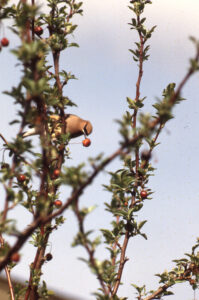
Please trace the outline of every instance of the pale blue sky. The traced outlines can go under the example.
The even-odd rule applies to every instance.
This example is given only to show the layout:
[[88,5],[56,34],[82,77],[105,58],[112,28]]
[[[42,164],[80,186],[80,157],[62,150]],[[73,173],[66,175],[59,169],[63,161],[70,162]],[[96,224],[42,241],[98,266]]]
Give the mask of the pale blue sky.
[[[130,300],[135,299],[134,290],[130,287],[130,283],[141,285],[146,284],[149,291],[156,288],[158,280],[154,275],[172,267],[172,259],[181,258],[185,252],[189,251],[198,235],[199,192],[198,183],[198,162],[199,144],[198,140],[199,88],[199,75],[197,74],[188,83],[183,92],[183,96],[188,100],[175,108],[176,118],[169,122],[164,132],[160,137],[161,144],[155,153],[153,161],[156,168],[155,178],[151,178],[149,186],[155,191],[152,201],[147,202],[139,218],[149,220],[144,229],[148,237],[148,242],[141,238],[136,238],[130,242],[127,255],[131,259],[126,265],[123,280],[127,282],[120,290],[120,295],[128,296]],[[132,48],[137,36],[130,30],[127,24],[130,20],[131,16],[127,7],[128,1],[116,0],[85,0],[84,5],[84,16],[76,19],[79,27],[74,37],[76,42],[80,43],[80,48],[70,50],[62,55],[62,65],[67,71],[71,71],[78,77],[79,81],[73,81],[65,90],[65,94],[69,96],[78,104],[78,108],[74,108],[70,111],[90,120],[93,124],[92,147],[84,148],[77,144],[71,145],[73,165],[91,156],[96,156],[99,152],[112,153],[118,144],[118,125],[112,121],[121,116],[127,108],[125,100],[126,96],[135,97],[135,82],[137,75],[137,67],[132,61],[131,56],[127,49]],[[188,38],[191,34],[199,39],[199,0],[157,0],[145,10],[149,26],[158,25],[151,42],[151,57],[144,67],[144,76],[141,95],[147,96],[145,112],[151,111],[151,105],[169,82],[179,82],[187,70],[188,60],[194,53],[194,49]],[[63,214],[67,219],[67,223],[52,235],[52,252],[54,259],[44,267],[44,276],[49,286],[66,293],[76,294],[86,300],[95,299],[91,294],[98,286],[96,279],[88,270],[86,265],[76,259],[80,256],[84,256],[85,252],[80,248],[71,249],[70,245],[77,230],[77,224],[71,212]],[[82,205],[90,206],[97,203],[98,207],[87,220],[87,229],[96,228],[105,228],[110,222],[110,216],[104,213],[103,203],[110,200],[110,195],[102,189],[101,184],[106,183],[109,178],[104,172],[95,182],[94,186],[87,189],[81,199]],[[17,82],[20,75],[18,69],[13,65],[17,62],[5,48],[0,54],[1,70],[0,74],[1,90],[8,89]],[[1,131],[8,139],[13,136],[13,128],[8,125],[15,113],[12,102],[9,97],[1,94]],[[21,262],[15,269],[13,273],[24,279],[28,271],[28,265],[33,258],[34,253],[31,245],[25,245]],[[168,298],[172,300],[193,300],[193,293],[188,284],[182,284],[174,288],[176,295]],[[18,209],[19,221],[19,227],[23,228],[28,218],[22,209]],[[120,161],[116,161],[107,168],[115,170],[121,167]],[[10,43],[10,49],[16,45],[16,40],[12,35]],[[104,251],[100,247],[99,258],[104,257]],[[64,189],[63,200],[67,197],[68,191]],[[7,29],[6,34],[11,35]]]

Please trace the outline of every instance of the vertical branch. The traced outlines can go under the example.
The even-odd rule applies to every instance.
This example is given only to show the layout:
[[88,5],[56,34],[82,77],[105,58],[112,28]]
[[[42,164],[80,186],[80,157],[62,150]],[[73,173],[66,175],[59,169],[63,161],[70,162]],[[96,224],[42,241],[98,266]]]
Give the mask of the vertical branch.
[[[144,58],[143,60],[144,50],[144,45],[145,41],[140,30],[138,30],[139,38],[140,42],[139,55],[139,63],[138,67],[139,69],[138,76],[136,84],[136,91],[135,102],[139,102],[140,92],[140,87],[143,74],[143,64]],[[121,279],[123,269],[126,261],[125,258],[125,254],[128,243],[129,237],[129,235],[128,230],[125,235],[121,253],[118,274],[115,286],[112,295],[116,295]],[[138,184],[138,180],[139,176],[138,172],[139,166],[139,148],[137,145],[135,148],[135,171],[136,179],[134,191],[132,193],[131,207],[135,206],[136,198],[136,191]],[[134,112],[132,116],[132,127],[134,130],[134,138],[136,135],[137,116],[138,110],[134,109]],[[140,15],[138,15],[137,18],[137,22],[138,28],[141,24],[140,19]],[[117,241],[113,246],[113,250],[116,245],[117,245]]]
[[121,282],[122,273],[123,273],[124,266],[128,259],[125,257],[126,251],[128,244],[129,239],[130,237],[128,229],[125,234],[124,241],[122,246],[120,258],[119,267],[117,274],[116,282],[115,282],[112,294],[112,296],[115,296],[117,293],[119,286]]
[[54,65],[55,75],[57,85],[60,96],[62,95],[62,85],[60,80],[59,71],[59,63],[60,55],[60,51],[54,51],[53,54]]
[[[26,16],[26,20],[25,25],[22,31],[22,35],[21,37],[22,41],[25,41],[29,43],[31,42],[30,29],[30,21]],[[26,4],[27,2],[27,0],[18,0],[21,1],[22,4]]]
[[[34,34],[35,36],[34,27],[35,21],[35,17],[33,17],[32,20],[31,28],[32,34],[32,41],[36,40],[35,39]],[[35,0],[31,0],[32,6],[36,5],[35,4]]]
[[107,295],[108,295],[109,292],[105,284],[96,264],[96,262],[94,256],[94,251],[87,241],[86,236],[84,229],[84,225],[83,221],[84,221],[81,215],[78,204],[78,199],[76,199],[75,202],[75,209],[74,211],[78,221],[79,225],[79,229],[83,239],[84,239],[83,244],[86,250],[89,257],[89,261],[91,265],[95,271],[97,275],[97,279],[98,279],[104,294]]
[[[139,100],[140,94],[140,87],[143,74],[143,55],[144,43],[144,39],[140,30],[138,31],[139,35],[140,42],[139,57],[139,67],[138,65],[139,71],[138,76],[136,84],[136,94],[135,101],[137,102]],[[137,110],[134,110],[133,119],[133,129],[137,128],[136,127],[137,114]],[[139,27],[140,25],[140,15],[138,15],[137,18],[137,23]]]
[[[125,264],[128,259],[125,256],[128,243],[130,237],[130,233],[127,225],[127,228],[122,246],[121,250],[120,259],[117,277],[114,286],[112,294],[112,296],[115,296],[118,290],[120,284],[123,271],[124,267]],[[145,43],[144,39],[140,30],[138,30],[140,42],[139,53],[139,63],[138,67],[139,69],[138,76],[136,84],[136,91],[135,102],[139,102],[140,92],[140,87],[143,74],[143,65],[144,57],[143,59],[144,51],[144,43]],[[135,173],[136,179],[134,187],[134,191],[132,193],[132,198],[130,207],[134,206],[136,202],[136,191],[138,186],[139,172],[138,174],[139,164],[139,148],[137,145],[135,148]],[[136,136],[137,116],[138,109],[134,109],[134,112],[132,116],[132,127],[134,130],[134,137]],[[140,19],[140,15],[137,15],[137,26],[139,27],[141,24]]]
[[[137,102],[139,101],[140,93],[140,87],[143,74],[143,57],[144,43],[144,39],[140,30],[138,30],[140,42],[139,57],[139,63],[138,67],[139,69],[138,76],[136,84],[136,93],[135,102]],[[139,147],[136,147],[135,150],[136,169],[136,178],[135,189],[136,189],[138,184],[138,180],[139,174],[138,175],[139,161]],[[138,109],[134,109],[133,120],[133,124],[132,126],[135,131],[134,135],[135,134],[136,135],[137,116]],[[138,27],[141,25],[140,20],[140,15],[137,16],[137,21]],[[135,200],[135,194],[132,199],[132,205],[134,204]]]
[[10,272],[8,268],[9,267],[5,267],[6,276],[8,281],[8,283],[10,294],[11,300],[15,300],[14,291],[13,292],[13,287],[11,279]]
[[[55,76],[59,94],[60,98],[60,102],[62,102],[62,96],[63,90],[62,92],[63,87],[61,83],[61,82],[59,74],[59,67],[60,51],[54,51],[53,54],[54,67],[55,71]],[[59,148],[59,155],[57,165],[57,167],[60,171],[63,162],[64,160],[64,158],[65,144],[61,144]],[[65,116],[64,107],[63,105],[60,109],[61,130],[61,134],[65,134],[66,132],[66,127]]]

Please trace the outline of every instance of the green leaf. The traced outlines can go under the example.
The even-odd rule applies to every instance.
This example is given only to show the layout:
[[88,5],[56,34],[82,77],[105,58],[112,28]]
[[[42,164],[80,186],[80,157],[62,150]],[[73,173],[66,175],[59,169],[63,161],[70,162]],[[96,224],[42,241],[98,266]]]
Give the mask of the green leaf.
[[140,221],[142,222],[138,223],[138,230],[140,230],[144,225],[147,221],[148,220],[143,220],[145,221]]

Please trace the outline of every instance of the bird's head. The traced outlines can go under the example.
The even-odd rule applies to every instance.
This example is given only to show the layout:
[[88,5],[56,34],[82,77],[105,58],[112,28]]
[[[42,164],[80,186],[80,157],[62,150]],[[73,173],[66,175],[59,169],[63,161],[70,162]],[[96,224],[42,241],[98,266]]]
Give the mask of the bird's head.
[[93,129],[92,124],[91,125],[90,121],[85,121],[85,126],[84,124],[83,130],[82,130],[85,136],[85,137],[91,134],[91,133]]

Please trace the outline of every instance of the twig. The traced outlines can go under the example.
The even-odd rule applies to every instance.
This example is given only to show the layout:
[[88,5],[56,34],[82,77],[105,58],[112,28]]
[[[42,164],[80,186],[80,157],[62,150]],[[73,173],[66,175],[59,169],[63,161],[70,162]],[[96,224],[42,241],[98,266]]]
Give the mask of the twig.
[[164,285],[160,287],[154,292],[149,296],[148,296],[142,300],[145,300],[160,299],[156,297],[158,297],[169,288],[173,286],[175,283],[175,281],[179,281],[178,280],[182,281],[186,281],[190,279],[189,275],[190,273],[190,269],[187,269],[184,273],[179,276],[175,277],[174,282],[170,283],[171,284],[164,284]]
[[[89,244],[85,238],[83,246],[84,246],[88,254],[90,263],[95,270],[97,274],[97,277],[101,286],[102,289],[105,295],[108,295],[108,291],[100,273],[98,272],[98,268],[95,261],[94,254],[95,253],[93,249],[92,250]],[[83,219],[81,215],[80,216],[79,208],[78,204],[80,203],[77,201],[75,203],[75,209],[74,211],[76,216],[78,220],[79,225],[79,229],[83,236],[85,237],[85,233],[84,228]]]
[[71,6],[70,7],[70,11],[67,17],[67,21],[68,23],[71,17],[72,19],[73,13],[74,15],[73,8],[73,7],[75,0],[73,0]]
[[119,267],[116,280],[112,293],[112,296],[115,296],[119,287],[121,280],[122,275],[124,266],[125,264],[128,260],[125,256],[128,243],[130,235],[129,236],[129,231],[127,230],[125,234],[124,242],[123,243],[121,253],[119,265]]
[[8,142],[7,141],[1,133],[0,132],[0,136],[4,142],[8,145]]
[[9,272],[8,267],[5,267],[6,277],[7,275],[8,284],[10,292],[11,300],[15,300],[14,291],[13,292],[13,287],[10,275],[10,270]]

